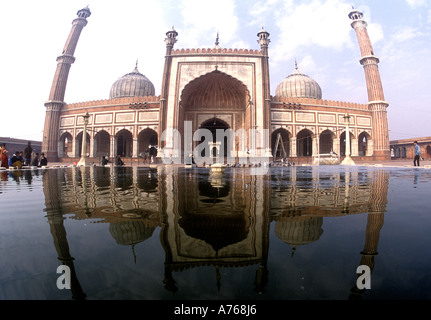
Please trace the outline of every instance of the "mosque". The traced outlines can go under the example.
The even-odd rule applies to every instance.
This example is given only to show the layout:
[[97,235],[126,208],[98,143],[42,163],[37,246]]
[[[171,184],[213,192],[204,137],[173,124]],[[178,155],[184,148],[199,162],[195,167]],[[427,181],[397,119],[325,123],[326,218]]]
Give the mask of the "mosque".
[[[322,154],[334,154],[345,157],[348,146],[353,159],[385,160],[390,158],[387,110],[388,104],[385,100],[378,67],[379,59],[374,53],[367,31],[367,24],[363,19],[363,14],[354,8],[350,13],[351,25],[357,36],[361,54],[360,63],[364,68],[368,94],[368,104],[324,100],[320,85],[307,75],[303,74],[298,66],[276,87],[275,96],[270,95],[270,76],[269,54],[270,34],[263,28],[256,34],[260,49],[228,49],[219,46],[218,37],[213,48],[175,49],[178,33],[174,28],[166,33],[166,50],[162,81],[161,94],[156,97],[153,83],[138,70],[138,66],[118,79],[111,87],[108,99],[93,101],[66,103],[64,99],[69,71],[75,60],[74,53],[81,33],[91,13],[88,7],[78,11],[62,53],[57,59],[57,66],[48,100],[45,104],[46,110],[42,150],[50,161],[67,161],[78,160],[83,154],[95,163],[99,162],[102,156],[113,158],[119,154],[131,161],[139,161],[146,152],[158,163],[168,159],[177,163],[187,163],[191,154],[209,158],[222,155],[224,162],[244,162],[265,158],[272,162],[282,159],[299,162],[308,162]],[[206,148],[199,148],[205,140]]]

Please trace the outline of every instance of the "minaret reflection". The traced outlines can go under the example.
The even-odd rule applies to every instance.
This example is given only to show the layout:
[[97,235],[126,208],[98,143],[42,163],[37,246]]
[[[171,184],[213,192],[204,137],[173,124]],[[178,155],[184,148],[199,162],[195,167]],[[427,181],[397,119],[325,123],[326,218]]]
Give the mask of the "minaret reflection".
[[[371,197],[369,205],[369,211],[367,219],[364,248],[362,252],[361,251],[362,258],[359,265],[365,265],[369,267],[372,274],[375,264],[375,258],[378,253],[377,249],[380,236],[380,231],[384,223],[384,217],[386,210],[389,181],[389,171],[379,170],[372,173],[373,182],[370,187],[371,189]],[[359,296],[367,290],[365,289],[360,290],[355,283],[355,286],[351,289],[351,293],[349,298],[353,300],[362,298]]]
[[73,299],[81,300],[86,298],[86,295],[83,290],[77,277],[74,265],[74,258],[71,256],[65,228],[63,223],[64,219],[63,214],[64,214],[63,209],[61,193],[61,189],[57,187],[60,183],[61,176],[57,170],[43,171],[43,189],[45,196],[46,214],[50,227],[51,234],[54,241],[54,245],[58,255],[58,260],[62,262],[62,264],[68,266],[71,272],[71,283],[70,285]]
[[[272,175],[271,216],[276,223],[275,228],[275,235],[282,241],[292,247],[292,256],[298,246],[309,244],[318,240],[323,232],[322,225],[323,217],[333,217],[354,214],[368,213],[367,223],[365,233],[365,243],[360,264],[368,266],[372,272],[374,267],[380,232],[384,222],[384,216],[386,209],[389,178],[389,172],[382,170],[367,170],[361,171],[354,168],[346,168],[346,171],[320,171],[320,167],[313,167],[307,169],[291,167],[277,175]],[[355,286],[351,291],[350,299],[357,299],[364,290],[360,290]]]
[[136,168],[75,167],[63,169],[48,169],[43,171],[43,189],[45,197],[46,215],[57,252],[59,260],[71,269],[71,287],[73,299],[84,299],[87,295],[83,292],[77,277],[73,263],[74,259],[70,253],[66,231],[63,222],[67,214],[72,219],[81,220],[90,219],[95,223],[110,223],[109,231],[117,244],[131,246],[134,262],[136,258],[133,247],[151,237],[155,229],[159,226],[161,220],[158,207],[159,199],[157,170],[149,170],[138,173]]

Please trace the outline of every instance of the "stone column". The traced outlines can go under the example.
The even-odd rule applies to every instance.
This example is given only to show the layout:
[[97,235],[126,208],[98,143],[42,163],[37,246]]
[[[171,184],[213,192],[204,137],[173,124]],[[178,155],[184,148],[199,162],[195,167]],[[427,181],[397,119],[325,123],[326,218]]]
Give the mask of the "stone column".
[[115,158],[116,156],[116,142],[115,135],[111,135],[110,138],[110,158]]
[[95,146],[95,141],[94,137],[91,137],[90,135],[90,149],[89,156],[90,158],[94,158],[95,154],[95,150],[96,144]]
[[317,135],[317,133],[312,139],[312,155],[313,157],[317,156],[320,152],[318,149],[319,145],[319,139]]
[[297,157],[297,141],[296,137],[292,137],[292,139],[290,141],[290,157]]
[[133,158],[137,158],[138,156],[138,138],[133,138],[132,155]]
[[354,138],[352,138],[351,155],[352,156],[358,156],[359,154],[359,150],[358,139]]
[[333,151],[338,155],[340,155],[340,137],[335,137],[337,138],[333,139]]

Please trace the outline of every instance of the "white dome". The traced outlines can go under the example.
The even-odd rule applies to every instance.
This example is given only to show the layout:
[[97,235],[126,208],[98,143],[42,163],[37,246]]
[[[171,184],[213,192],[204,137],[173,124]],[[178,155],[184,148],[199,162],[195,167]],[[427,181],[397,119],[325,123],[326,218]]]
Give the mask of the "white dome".
[[136,66],[132,72],[125,75],[117,80],[112,86],[110,92],[110,98],[130,97],[137,96],[155,96],[155,91],[154,86],[151,81],[138,71]]
[[292,74],[287,77],[277,86],[275,96],[280,97],[290,97],[305,98],[322,99],[322,92],[319,84],[308,76],[304,74],[299,71],[297,66],[295,66],[295,70]]

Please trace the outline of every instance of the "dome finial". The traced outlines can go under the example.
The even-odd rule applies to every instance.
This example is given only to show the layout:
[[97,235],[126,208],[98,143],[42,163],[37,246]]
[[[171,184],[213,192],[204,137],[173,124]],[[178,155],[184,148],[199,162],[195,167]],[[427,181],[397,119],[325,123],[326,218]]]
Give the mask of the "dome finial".
[[300,70],[299,69],[296,57],[295,60],[295,66],[294,70],[292,74],[302,74]]

